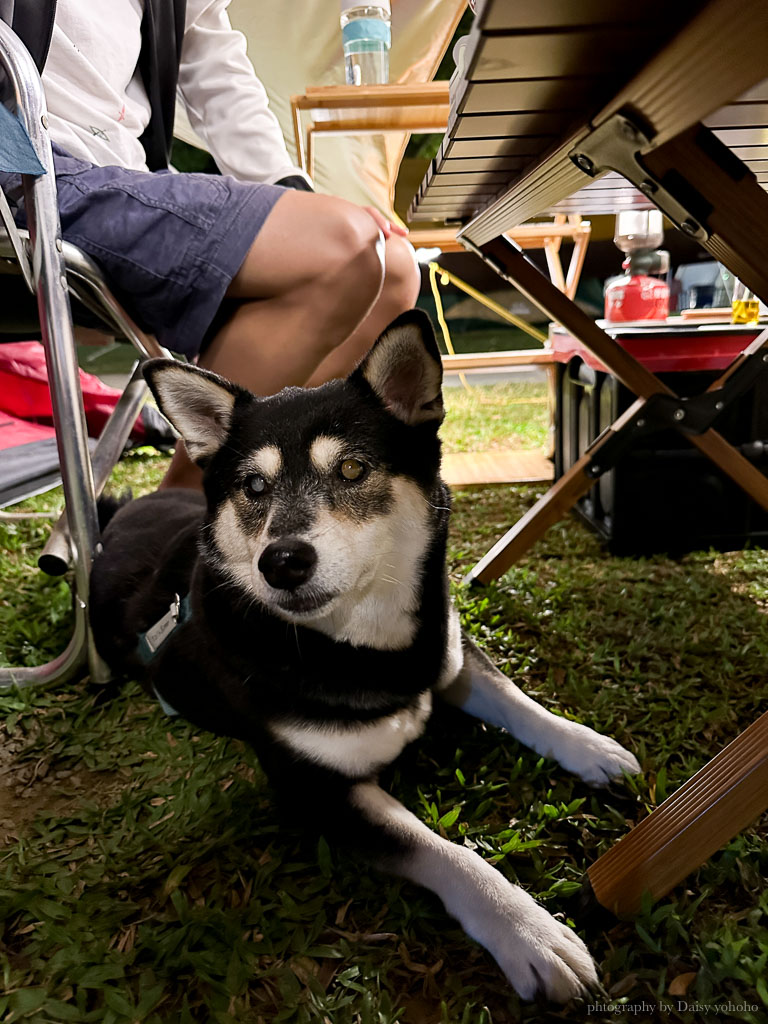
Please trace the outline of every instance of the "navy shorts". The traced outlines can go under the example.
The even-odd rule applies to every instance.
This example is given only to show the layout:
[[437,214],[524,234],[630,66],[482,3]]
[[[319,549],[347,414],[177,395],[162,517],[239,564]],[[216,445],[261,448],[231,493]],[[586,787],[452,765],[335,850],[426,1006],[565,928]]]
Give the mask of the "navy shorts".
[[[115,293],[142,329],[154,334],[163,346],[190,358],[197,354],[226,292],[272,208],[287,190],[275,185],[244,183],[229,177],[197,173],[139,172],[115,166],[99,167],[76,158],[54,145],[54,160],[63,237],[87,253],[100,265]],[[10,175],[0,175],[0,184],[7,185]]]

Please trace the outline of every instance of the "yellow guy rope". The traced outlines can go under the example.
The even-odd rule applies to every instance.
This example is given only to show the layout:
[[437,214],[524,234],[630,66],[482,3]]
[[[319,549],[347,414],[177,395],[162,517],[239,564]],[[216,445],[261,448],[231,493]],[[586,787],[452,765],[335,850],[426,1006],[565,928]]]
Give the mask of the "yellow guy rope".
[[508,310],[434,262],[430,262],[429,266],[431,274],[439,271],[441,276],[441,284],[445,285],[450,282],[506,320],[543,344],[547,343],[547,337],[544,333],[533,327],[525,321],[511,314]]
[[[433,261],[428,264],[433,297],[435,301],[438,320],[442,329],[447,350],[452,355],[456,355],[445,318],[436,275],[440,272],[440,283],[444,286],[451,283],[507,321],[543,344],[547,342],[547,336],[520,318],[515,316],[502,306],[497,303]],[[459,372],[459,378],[466,390],[471,390],[464,373]]]
[[[438,320],[442,330],[445,344],[449,354],[456,355],[447,323],[445,319],[443,307],[436,276],[438,269],[443,273],[442,283],[447,285],[448,281],[446,272],[442,270],[437,263],[430,261],[429,265],[430,282],[435,303]],[[469,385],[463,372],[458,372],[459,379],[463,386],[468,391],[472,390]]]

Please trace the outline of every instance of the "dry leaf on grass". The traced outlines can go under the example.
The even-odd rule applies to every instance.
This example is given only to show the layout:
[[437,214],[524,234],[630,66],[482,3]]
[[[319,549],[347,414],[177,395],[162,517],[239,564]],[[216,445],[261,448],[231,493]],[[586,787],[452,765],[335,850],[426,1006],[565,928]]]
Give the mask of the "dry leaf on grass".
[[697,976],[697,972],[690,972],[676,976],[669,985],[668,994],[674,996],[684,996],[691,984]]

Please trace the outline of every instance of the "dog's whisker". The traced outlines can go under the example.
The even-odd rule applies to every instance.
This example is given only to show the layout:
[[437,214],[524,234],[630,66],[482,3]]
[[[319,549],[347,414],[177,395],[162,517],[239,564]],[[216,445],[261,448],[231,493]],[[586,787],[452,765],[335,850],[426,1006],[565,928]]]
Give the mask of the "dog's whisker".
[[224,581],[218,584],[205,592],[206,596],[213,594],[219,590],[225,587],[233,585],[231,580],[225,579]]
[[296,644],[296,650],[301,658],[301,653],[299,639],[298,628],[296,624],[297,623],[293,623],[293,628]]
[[230,441],[232,440],[228,440],[222,445],[222,449],[226,449],[232,451],[237,455],[246,458],[249,453],[236,446]]

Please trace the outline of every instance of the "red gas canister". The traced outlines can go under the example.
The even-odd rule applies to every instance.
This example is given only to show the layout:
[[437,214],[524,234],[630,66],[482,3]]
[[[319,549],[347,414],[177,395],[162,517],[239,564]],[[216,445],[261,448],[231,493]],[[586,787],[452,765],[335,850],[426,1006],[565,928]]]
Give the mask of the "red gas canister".
[[[665,320],[669,313],[669,288],[664,280],[644,274],[631,272],[610,282],[605,289],[605,319],[612,322],[620,322],[644,320]],[[622,264],[626,269],[633,260],[628,259]]]
[[606,320],[613,322],[666,319],[669,312],[669,287],[664,279],[669,269],[669,254],[657,248],[663,242],[663,222],[660,210],[645,211],[624,211],[617,215],[614,242],[626,257],[622,265],[625,275],[607,282],[604,294]]

